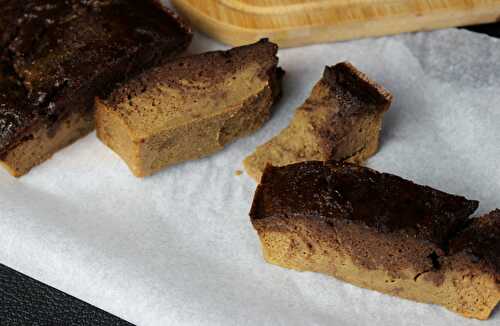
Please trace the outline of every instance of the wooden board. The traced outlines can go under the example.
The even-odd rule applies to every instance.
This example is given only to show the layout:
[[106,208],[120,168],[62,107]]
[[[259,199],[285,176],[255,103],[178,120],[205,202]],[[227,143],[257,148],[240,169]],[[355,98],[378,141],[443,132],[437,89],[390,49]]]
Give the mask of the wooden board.
[[268,37],[283,47],[298,46],[306,44],[336,41],[406,32],[419,31],[500,21],[500,0],[171,0],[179,13],[189,19],[194,26],[203,32],[227,44],[236,45],[251,43],[263,37]]

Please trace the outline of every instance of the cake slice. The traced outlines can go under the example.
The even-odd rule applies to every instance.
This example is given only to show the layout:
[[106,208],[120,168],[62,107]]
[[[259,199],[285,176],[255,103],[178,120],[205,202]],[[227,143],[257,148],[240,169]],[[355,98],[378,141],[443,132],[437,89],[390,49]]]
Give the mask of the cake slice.
[[500,299],[499,278],[499,213],[473,221],[468,218],[478,206],[478,202],[419,185],[395,176],[347,163],[308,161],[281,167],[268,166],[256,191],[250,214],[251,220],[260,237],[265,260],[273,264],[302,271],[311,271],[325,273],[358,286],[417,301],[438,304],[465,316],[483,319],[487,318]]
[[345,62],[325,68],[322,79],[315,85],[308,99],[296,111],[291,123],[276,136],[256,149],[254,153],[247,157],[244,161],[244,167],[249,175],[258,181],[266,165],[281,166],[297,162],[312,160],[343,160],[354,163],[362,163],[377,151],[383,115],[388,109],[392,100],[392,95],[349,63]]
[[[0,86],[0,162],[15,176],[23,175],[36,165],[47,159],[56,151],[91,131],[94,127],[94,96],[107,96],[116,84],[163,60],[184,50],[191,41],[191,32],[175,15],[154,0],[137,1],[115,0],[111,1],[93,0],[88,1],[72,0],[31,0],[21,1],[3,0],[0,21],[0,63],[2,67],[2,82]],[[14,84],[18,91],[10,93]]]
[[246,136],[261,127],[269,118],[272,106],[280,94],[282,70],[278,69],[277,46],[264,39],[255,44],[239,47],[226,51],[215,51],[174,60],[144,73],[117,90],[106,101],[98,100],[96,115],[98,138],[117,153],[128,165],[133,174],[139,177],[148,176],[167,166],[187,160],[197,159],[222,149],[224,145],[240,137]]

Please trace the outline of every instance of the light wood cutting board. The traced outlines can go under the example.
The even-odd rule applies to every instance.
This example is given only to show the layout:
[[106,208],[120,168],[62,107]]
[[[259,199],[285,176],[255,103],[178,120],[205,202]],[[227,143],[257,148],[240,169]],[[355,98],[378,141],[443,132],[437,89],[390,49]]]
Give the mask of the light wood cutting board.
[[419,31],[500,21],[500,0],[171,0],[181,14],[189,19],[193,25],[203,32],[227,44],[236,45],[251,43],[263,37],[268,37],[283,47],[299,46],[305,44],[336,41],[414,31]]

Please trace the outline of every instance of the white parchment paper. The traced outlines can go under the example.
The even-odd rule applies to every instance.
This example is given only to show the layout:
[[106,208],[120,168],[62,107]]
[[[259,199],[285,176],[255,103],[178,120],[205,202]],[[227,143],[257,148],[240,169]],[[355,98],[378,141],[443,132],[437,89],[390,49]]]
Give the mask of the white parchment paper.
[[[282,50],[279,54],[281,66],[285,69],[284,95],[272,119],[257,133],[230,145],[222,152],[198,161],[183,163],[144,180],[133,177],[122,161],[92,134],[65,149],[21,179],[15,179],[0,171],[0,261],[31,276],[139,325],[496,325],[500,324],[499,311],[489,321],[481,322],[462,318],[440,307],[412,302],[361,289],[320,274],[295,272],[267,264],[262,260],[259,240],[249,221],[248,214],[256,185],[247,175],[235,176],[245,156],[288,124],[295,108],[304,101],[325,67],[347,59],[392,91],[396,100],[385,118],[381,150],[367,165],[381,171],[390,172],[439,189],[482,201],[478,213],[485,213],[500,205],[500,41],[466,31],[455,29]],[[197,34],[190,51],[194,53],[226,47]]]

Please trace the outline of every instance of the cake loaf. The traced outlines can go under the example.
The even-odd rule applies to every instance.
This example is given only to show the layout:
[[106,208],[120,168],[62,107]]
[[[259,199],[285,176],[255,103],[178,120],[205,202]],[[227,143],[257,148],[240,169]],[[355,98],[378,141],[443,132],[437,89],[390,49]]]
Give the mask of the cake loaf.
[[296,111],[290,124],[276,136],[264,144],[257,147],[254,153],[247,157],[244,161],[244,167],[249,175],[258,181],[266,165],[281,166],[297,162],[312,160],[344,160],[348,162],[361,164],[377,151],[383,115],[389,108],[392,101],[392,95],[380,85],[370,79],[348,62],[343,62],[330,67],[326,67],[321,80],[317,82],[307,100]]
[[142,74],[111,94],[106,101],[98,100],[96,114],[97,136],[126,162],[134,175],[141,177],[150,175],[167,166],[187,160],[197,159],[222,149],[225,144],[251,133],[261,127],[269,118],[272,106],[280,94],[282,70],[278,68],[277,46],[264,39],[254,44],[240,47],[225,51],[216,51],[173,60]]
[[499,262],[500,230],[500,215],[498,211],[478,219],[468,219],[479,203],[416,184],[398,177],[347,163],[309,161],[281,167],[268,166],[256,191],[250,214],[251,220],[260,237],[265,260],[270,263],[292,269],[325,273],[358,286],[417,301],[438,304],[467,317],[486,319],[500,300],[500,266]]
[[0,99],[0,161],[12,175],[19,176],[25,174],[34,166],[49,158],[54,152],[86,134],[94,128],[94,96],[106,96],[116,84],[159,62],[185,49],[191,41],[191,31],[175,15],[155,1],[115,0],[28,0],[24,1],[10,0],[0,0],[2,11],[0,19]]

